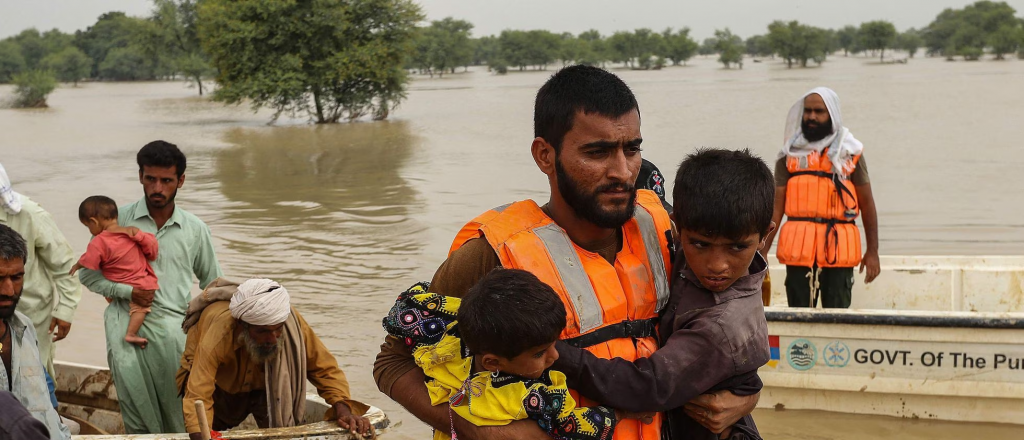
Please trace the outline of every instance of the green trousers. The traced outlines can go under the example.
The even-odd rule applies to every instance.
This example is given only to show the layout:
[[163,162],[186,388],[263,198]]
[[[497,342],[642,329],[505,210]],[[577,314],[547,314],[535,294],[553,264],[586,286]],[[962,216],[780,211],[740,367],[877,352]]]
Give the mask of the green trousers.
[[[785,283],[789,307],[817,307],[817,297],[821,297],[822,308],[849,308],[851,303],[853,282],[853,268],[813,268],[787,265],[787,274]],[[812,281],[817,281],[818,287],[812,298]],[[812,279],[816,276],[816,280]]]

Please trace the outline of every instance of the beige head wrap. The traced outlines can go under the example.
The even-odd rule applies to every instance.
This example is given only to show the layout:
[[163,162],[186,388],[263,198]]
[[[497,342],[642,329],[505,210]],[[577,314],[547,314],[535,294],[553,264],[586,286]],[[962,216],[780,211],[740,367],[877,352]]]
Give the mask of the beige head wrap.
[[4,167],[0,164],[0,207],[13,216],[19,213],[21,209],[21,196],[16,192],[14,192],[9,178]]
[[290,312],[290,297],[286,289],[275,281],[267,279],[249,279],[238,286],[237,292],[231,297],[229,309],[233,318],[254,325],[274,325],[284,323]]

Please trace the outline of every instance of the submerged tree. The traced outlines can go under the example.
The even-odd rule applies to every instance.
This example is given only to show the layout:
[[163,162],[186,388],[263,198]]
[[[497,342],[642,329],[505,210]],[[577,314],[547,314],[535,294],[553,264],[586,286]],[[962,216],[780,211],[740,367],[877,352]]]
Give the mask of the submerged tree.
[[941,54],[951,61],[956,56],[962,56],[967,60],[976,60],[983,54],[985,46],[991,46],[997,57],[1007,52],[1007,46],[1013,46],[1012,33],[1021,26],[1020,19],[1015,17],[1016,11],[1005,2],[979,1],[960,9],[948,8],[942,11],[924,31],[923,35],[930,54]]
[[271,0],[256,2],[239,2],[228,0],[206,0],[199,4],[200,37],[218,72],[217,80],[220,87],[215,93],[215,98],[232,104],[249,100],[253,108],[266,107],[275,109],[275,119],[284,112],[305,113],[318,123],[333,123],[345,118],[351,120],[367,115],[382,120],[404,98],[408,79],[402,63],[415,31],[415,24],[423,18],[418,7],[410,0],[321,0],[310,2]]
[[442,20],[431,22],[431,25],[420,32],[416,44],[417,51],[426,51],[416,56],[422,57],[431,73],[435,72],[442,76],[448,71],[454,73],[455,67],[468,65],[472,62],[473,54],[473,47],[469,36],[474,25],[466,21],[447,17]]
[[155,10],[151,19],[154,25],[150,29],[151,44],[166,57],[170,59],[171,68],[177,73],[183,75],[196,85],[200,96],[204,95],[203,77],[213,74],[208,58],[202,50],[198,33],[197,0],[154,0]]
[[70,82],[77,86],[78,81],[89,76],[92,68],[92,62],[82,51],[75,47],[70,46],[59,52],[51,54],[41,60],[41,65],[55,74],[57,79],[65,83]]
[[665,53],[665,42],[662,34],[657,33],[648,28],[641,28],[632,32],[624,31],[617,32],[608,39],[608,45],[612,55],[612,61],[625,63],[629,68],[646,70],[658,67],[657,55]]
[[745,43],[747,54],[753,57],[767,57],[772,56],[774,52],[766,35],[756,35],[748,38]]
[[894,44],[895,48],[903,50],[907,52],[909,57],[913,58],[919,48],[923,46],[924,42],[923,38],[920,36],[920,32],[912,28],[898,35]]
[[21,54],[19,46],[15,43],[10,41],[0,41],[0,83],[5,83],[11,80],[13,76],[25,70],[26,66],[24,58]]
[[48,106],[46,100],[48,96],[57,86],[57,82],[52,72],[44,70],[31,70],[14,75],[12,82],[16,85],[14,106],[24,108],[39,108]]
[[109,12],[100,16],[95,24],[83,31],[76,31],[73,44],[84,52],[92,61],[92,77],[110,80],[135,80],[156,78],[160,69],[160,50],[146,50],[141,46],[148,41],[149,26],[145,19],[126,16],[123,12]]
[[603,66],[611,57],[606,39],[596,30],[592,29],[578,34],[577,40],[586,44],[585,58],[579,60],[580,63],[595,66]]
[[885,21],[872,21],[863,23],[860,28],[859,35],[859,39],[862,47],[869,50],[880,50],[880,61],[884,59],[884,52],[886,48],[891,48],[896,41],[897,35],[897,31],[892,23]]
[[769,32],[767,36],[769,44],[774,52],[786,61],[787,67],[791,68],[794,63],[799,62],[802,67],[807,67],[808,61],[812,60],[819,64],[823,63],[829,50],[830,36],[826,30],[802,24],[796,21],[785,22],[781,21],[776,21],[768,25]]
[[667,29],[662,33],[665,44],[664,57],[672,61],[673,65],[685,64],[690,59],[697,53],[699,45],[694,39],[690,37],[690,29],[685,27],[672,34],[671,29]]
[[703,40],[703,41],[699,46],[697,52],[700,55],[705,56],[710,55],[716,53],[718,43],[716,39],[712,37],[710,37]]
[[719,61],[728,69],[732,64],[736,64],[741,70],[743,66],[742,60],[745,48],[744,42],[742,38],[733,34],[727,27],[725,30],[715,30],[716,50],[719,54]]
[[987,41],[991,49],[997,60],[1005,60],[1005,54],[1013,54],[1024,42],[1024,29],[1018,24],[1016,25],[1003,25],[989,35]]

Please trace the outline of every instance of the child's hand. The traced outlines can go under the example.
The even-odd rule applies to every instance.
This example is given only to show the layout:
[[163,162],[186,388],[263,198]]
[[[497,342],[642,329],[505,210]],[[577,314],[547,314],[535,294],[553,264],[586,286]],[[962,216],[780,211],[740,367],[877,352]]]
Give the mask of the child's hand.
[[134,237],[138,232],[139,234],[140,230],[136,227],[118,227],[114,232],[121,233]]
[[617,420],[630,419],[638,420],[642,423],[646,425],[653,423],[653,418],[658,413],[654,412],[630,412],[616,409],[615,412]]
[[70,276],[74,276],[77,271],[82,268],[81,264],[77,263],[73,265],[69,273]]
[[150,307],[154,299],[155,294],[155,290],[143,290],[133,286],[131,301],[141,307]]

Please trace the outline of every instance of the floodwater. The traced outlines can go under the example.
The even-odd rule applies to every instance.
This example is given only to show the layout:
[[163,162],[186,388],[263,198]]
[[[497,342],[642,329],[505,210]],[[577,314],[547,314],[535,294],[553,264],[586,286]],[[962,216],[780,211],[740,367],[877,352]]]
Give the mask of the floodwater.
[[[271,114],[209,102],[181,83],[92,83],[57,89],[45,110],[0,110],[0,159],[19,190],[49,209],[77,252],[83,252],[90,236],[77,219],[77,204],[88,195],[105,194],[124,204],[141,197],[133,155],[146,142],[160,138],[178,144],[188,156],[187,181],[178,196],[178,206],[198,215],[210,225],[224,273],[235,277],[262,276],[277,279],[289,288],[295,303],[345,369],[356,397],[381,407],[402,424],[391,436],[402,439],[427,438],[430,430],[376,391],[370,372],[383,332],[379,323],[397,294],[416,281],[431,278],[460,225],[488,208],[523,198],[546,199],[547,184],[530,157],[533,94],[551,72],[514,72],[504,77],[473,70],[439,79],[415,79],[407,99],[388,122],[311,126],[302,118],[283,117],[275,126],[266,126]],[[786,112],[797,97],[814,86],[828,85],[842,97],[845,124],[864,142],[880,219],[882,255],[988,255],[1024,253],[1024,226],[1020,192],[1024,185],[1021,117],[1024,113],[1024,61],[945,62],[939,59],[915,59],[905,65],[878,65],[870,59],[834,57],[824,67],[788,70],[777,62],[747,63],[743,70],[722,70],[711,58],[694,60],[689,66],[646,72],[617,71],[636,92],[643,116],[644,154],[671,177],[679,160],[699,146],[749,148],[773,162],[780,144]],[[756,414],[766,436],[779,439],[872,438],[1008,438],[1020,428],[789,411],[760,411]],[[106,365],[101,318],[105,301],[86,291],[67,340],[58,344],[58,359]],[[3,85],[0,97],[12,90]]]

